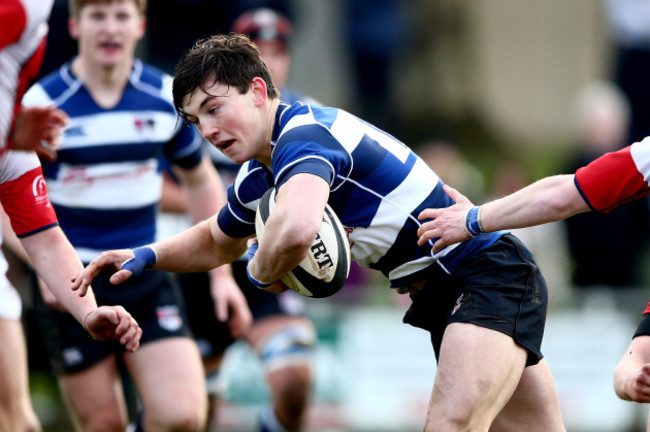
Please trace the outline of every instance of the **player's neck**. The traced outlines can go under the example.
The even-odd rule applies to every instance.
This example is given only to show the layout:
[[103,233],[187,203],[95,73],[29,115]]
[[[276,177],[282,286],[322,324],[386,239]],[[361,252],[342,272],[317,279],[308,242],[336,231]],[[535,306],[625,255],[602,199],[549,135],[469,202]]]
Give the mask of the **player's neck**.
[[271,159],[272,149],[271,144],[276,121],[275,120],[280,101],[276,98],[269,101],[268,109],[268,113],[266,117],[267,121],[267,126],[265,131],[263,151],[256,159],[261,162],[270,167],[271,165]]
[[100,66],[86,60],[79,55],[72,63],[72,72],[82,81],[96,103],[100,106],[107,109],[113,108],[120,100],[132,69],[133,61],[131,60],[122,64],[109,67]]

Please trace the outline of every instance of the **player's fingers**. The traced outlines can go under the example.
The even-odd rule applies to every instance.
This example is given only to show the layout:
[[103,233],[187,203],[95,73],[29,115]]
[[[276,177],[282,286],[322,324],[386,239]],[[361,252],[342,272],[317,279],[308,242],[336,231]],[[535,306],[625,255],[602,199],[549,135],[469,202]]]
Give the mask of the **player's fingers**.
[[132,273],[130,270],[123,269],[116,272],[112,275],[111,276],[109,280],[111,284],[116,285],[117,285],[123,282],[131,277]]
[[440,238],[434,244],[432,248],[433,252],[436,253],[440,251],[446,244],[444,239]]
[[464,203],[471,204],[471,201],[457,190],[449,185],[445,185],[444,184],[443,189],[448,195],[451,198],[457,203]]
[[419,220],[430,219],[434,219],[439,216],[440,210],[441,209],[433,208],[426,208],[419,213],[418,218]]
[[417,233],[418,236],[422,236],[428,232],[429,232],[435,228],[435,223],[434,221],[430,221],[424,223],[418,228]]
[[51,144],[51,141],[41,140],[41,144],[35,148],[36,153],[42,158],[48,160],[46,161],[52,162],[57,159],[57,152],[54,145]]
[[228,303],[225,298],[220,298],[215,302],[216,314],[217,318],[220,322],[224,322],[228,321]]
[[60,109],[55,108],[51,107],[53,108],[48,112],[48,122],[53,125],[62,127],[67,125],[69,121],[69,117],[66,112]]

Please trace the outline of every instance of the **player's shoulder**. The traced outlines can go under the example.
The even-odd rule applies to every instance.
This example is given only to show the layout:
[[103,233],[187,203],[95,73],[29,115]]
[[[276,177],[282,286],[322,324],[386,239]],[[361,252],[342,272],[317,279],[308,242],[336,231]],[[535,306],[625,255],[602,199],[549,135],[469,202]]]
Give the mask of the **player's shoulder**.
[[273,185],[273,177],[270,171],[261,163],[253,159],[246,162],[241,165],[233,183],[234,190],[240,202],[245,204],[256,201]]
[[51,72],[32,85],[25,94],[22,101],[23,105],[28,106],[47,104],[52,103],[65,95],[75,84],[76,80],[72,75],[70,71],[70,63],[65,63],[57,69]]
[[130,78],[131,83],[138,89],[151,95],[171,102],[172,98],[172,78],[169,74],[150,64],[145,63],[135,58],[132,72]]

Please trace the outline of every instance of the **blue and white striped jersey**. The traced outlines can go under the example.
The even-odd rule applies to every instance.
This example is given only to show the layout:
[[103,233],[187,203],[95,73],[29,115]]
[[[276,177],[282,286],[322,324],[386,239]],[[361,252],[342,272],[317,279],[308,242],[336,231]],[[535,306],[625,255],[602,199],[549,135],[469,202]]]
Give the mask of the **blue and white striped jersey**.
[[225,233],[234,237],[241,237],[254,234],[254,216],[259,199],[270,186],[280,186],[293,175],[300,173],[310,173],[323,177],[330,185],[331,190],[328,202],[348,231],[353,259],[363,266],[379,270],[390,279],[392,287],[399,287],[426,277],[423,273],[432,266],[439,265],[449,274],[457,269],[476,252],[494,243],[504,232],[481,235],[464,243],[448,246],[436,254],[432,254],[432,241],[422,247],[417,245],[418,214],[425,208],[450,206],[453,202],[442,189],[443,182],[415,153],[397,139],[352,115],[339,109],[297,104],[290,105],[281,104],[278,111],[274,132],[271,170],[255,160],[244,163],[228,193],[228,205],[219,214],[219,225]]
[[104,250],[135,247],[153,242],[155,238],[156,218],[161,192],[161,175],[159,171],[159,159],[164,156],[179,166],[188,168],[196,166],[201,161],[203,140],[194,128],[189,128],[179,121],[172,103],[171,89],[172,77],[136,60],[121,99],[114,108],[105,109],[97,105],[81,81],[72,74],[69,63],[41,80],[28,91],[23,100],[24,105],[54,105],[65,111],[71,118],[64,132],[56,163],[42,162],[50,199],[56,211],[61,226],[83,261],[91,260]]

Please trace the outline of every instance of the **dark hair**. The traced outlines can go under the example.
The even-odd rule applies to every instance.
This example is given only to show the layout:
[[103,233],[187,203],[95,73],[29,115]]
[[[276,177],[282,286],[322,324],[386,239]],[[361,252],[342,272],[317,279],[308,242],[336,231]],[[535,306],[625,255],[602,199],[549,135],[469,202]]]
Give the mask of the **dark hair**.
[[199,89],[205,91],[209,87],[218,82],[235,88],[242,94],[247,92],[253,79],[260,76],[267,84],[267,95],[271,98],[276,98],[280,96],[272,81],[270,73],[266,65],[261,58],[257,47],[247,36],[232,33],[228,35],[215,35],[199,40],[185,53],[176,66],[173,83],[173,100],[175,108],[183,120],[188,120],[182,108],[184,98]]

